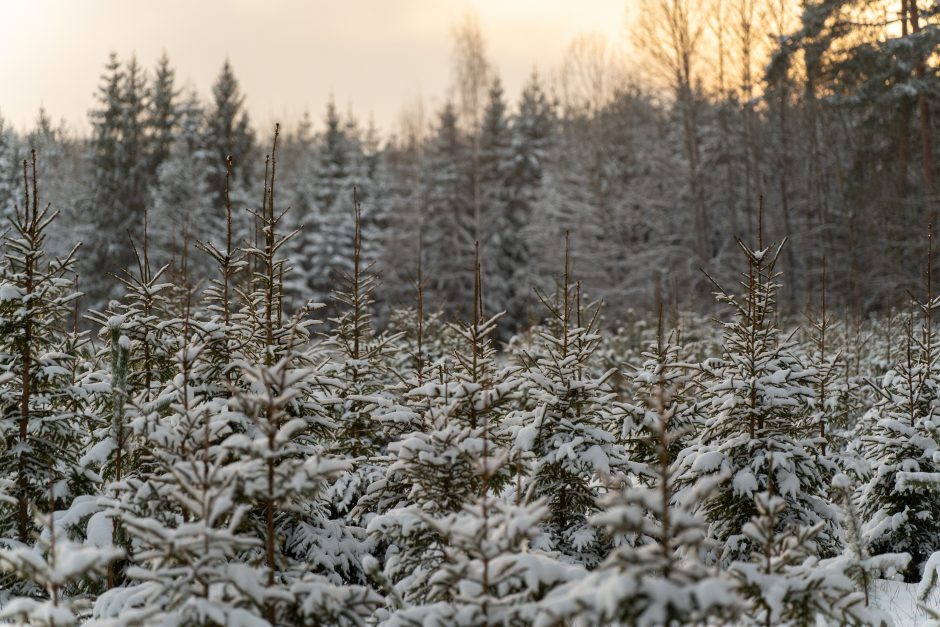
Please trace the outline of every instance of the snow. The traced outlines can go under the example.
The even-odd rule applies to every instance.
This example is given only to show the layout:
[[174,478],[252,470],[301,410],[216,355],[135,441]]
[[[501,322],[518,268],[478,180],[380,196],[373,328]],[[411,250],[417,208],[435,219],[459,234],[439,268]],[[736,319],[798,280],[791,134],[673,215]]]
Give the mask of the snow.
[[87,525],[86,532],[87,541],[97,547],[107,547],[112,546],[113,523],[112,519],[103,512],[97,512],[90,517]]
[[909,584],[897,581],[879,579],[874,582],[872,594],[872,604],[889,614],[897,627],[925,627],[935,624],[924,608],[940,611],[940,590],[934,590],[928,595],[922,604],[918,599],[918,584]]
[[20,300],[23,296],[22,290],[13,284],[4,282],[5,283],[0,283],[0,301],[9,301]]
[[694,461],[691,468],[695,472],[712,472],[720,468],[725,459],[725,455],[719,451],[710,451],[699,455]]
[[835,488],[845,490],[851,487],[851,480],[846,474],[838,473],[833,476],[832,482],[832,486]]
[[742,495],[751,496],[758,488],[757,478],[748,470],[742,470],[734,476],[732,484],[734,489],[737,494]]

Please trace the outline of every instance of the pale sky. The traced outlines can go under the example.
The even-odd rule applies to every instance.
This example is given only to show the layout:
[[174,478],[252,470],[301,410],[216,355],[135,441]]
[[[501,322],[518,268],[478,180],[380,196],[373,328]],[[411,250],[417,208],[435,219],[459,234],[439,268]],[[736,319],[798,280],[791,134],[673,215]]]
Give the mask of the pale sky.
[[256,126],[281,121],[292,123],[308,108],[318,125],[331,92],[342,112],[350,106],[364,124],[371,113],[382,130],[392,129],[403,106],[421,96],[433,108],[440,104],[451,81],[451,28],[468,11],[476,11],[487,43],[488,55],[502,78],[508,97],[514,101],[534,66],[545,74],[558,66],[571,39],[587,33],[600,33],[619,45],[623,42],[623,22],[628,0],[151,0],[0,0],[0,114],[20,130],[31,127],[42,104],[55,121],[63,119],[76,130],[88,130],[87,114],[109,53],[115,50],[123,60],[133,54],[149,70],[164,49],[177,71],[178,84],[191,84],[205,99],[226,56],[231,60]]

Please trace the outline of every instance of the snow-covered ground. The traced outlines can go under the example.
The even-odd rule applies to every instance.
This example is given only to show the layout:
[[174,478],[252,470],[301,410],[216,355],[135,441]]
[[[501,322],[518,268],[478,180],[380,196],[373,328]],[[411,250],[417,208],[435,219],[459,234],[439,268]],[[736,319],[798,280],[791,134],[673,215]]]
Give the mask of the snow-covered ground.
[[[873,603],[888,612],[894,619],[894,624],[898,627],[921,626],[933,625],[930,618],[925,611],[921,608],[917,598],[917,584],[907,584],[902,582],[886,580],[878,580],[874,586]],[[923,605],[940,611],[940,590],[935,589],[928,597]]]

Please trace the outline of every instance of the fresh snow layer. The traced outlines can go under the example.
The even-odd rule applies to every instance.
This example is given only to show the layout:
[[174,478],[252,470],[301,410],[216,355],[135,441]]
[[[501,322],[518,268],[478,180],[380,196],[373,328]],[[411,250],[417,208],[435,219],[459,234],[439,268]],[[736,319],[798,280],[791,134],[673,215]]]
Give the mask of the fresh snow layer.
[[925,606],[940,612],[940,590],[934,589],[921,604],[917,597],[918,584],[879,579],[873,584],[872,603],[883,609],[891,615],[896,627],[925,627],[932,624],[930,616],[920,606]]

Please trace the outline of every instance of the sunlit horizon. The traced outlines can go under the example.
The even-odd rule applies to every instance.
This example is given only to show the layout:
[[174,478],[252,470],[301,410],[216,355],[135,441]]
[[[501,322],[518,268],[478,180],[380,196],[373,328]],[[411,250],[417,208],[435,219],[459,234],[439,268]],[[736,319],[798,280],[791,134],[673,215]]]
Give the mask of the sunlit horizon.
[[486,41],[488,58],[513,102],[534,69],[547,78],[558,68],[570,43],[580,36],[601,35],[614,49],[627,46],[624,22],[630,4],[629,0],[595,0],[588,12],[580,2],[570,0],[501,2],[494,0],[432,2],[428,0],[409,0],[391,3],[371,1],[343,3],[285,1],[266,3],[245,0],[190,3],[179,0],[143,4],[106,0],[79,3],[60,0],[6,3],[0,13],[0,56],[9,61],[0,66],[0,83],[8,87],[0,101],[0,116],[20,132],[33,128],[41,106],[55,123],[64,122],[74,133],[89,133],[88,111],[95,105],[95,91],[109,54],[113,51],[124,61],[134,57],[149,72],[164,51],[177,72],[177,85],[206,99],[225,58],[229,59],[240,82],[254,127],[264,130],[278,120],[290,128],[307,111],[316,124],[320,122],[328,99],[333,98],[341,112],[352,112],[365,125],[371,118],[382,132],[394,132],[403,109],[422,101],[428,113],[443,104],[452,81],[452,27],[470,12],[478,16]]

